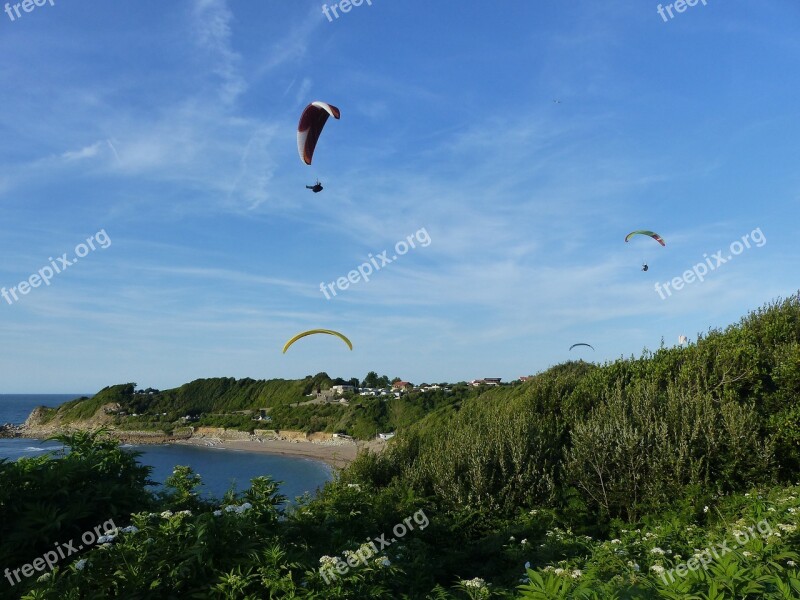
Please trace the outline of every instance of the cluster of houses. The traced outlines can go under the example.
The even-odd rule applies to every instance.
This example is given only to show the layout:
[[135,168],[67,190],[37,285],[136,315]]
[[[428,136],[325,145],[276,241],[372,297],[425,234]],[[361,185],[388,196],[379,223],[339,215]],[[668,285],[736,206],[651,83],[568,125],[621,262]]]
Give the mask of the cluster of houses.
[[351,385],[336,385],[331,387],[329,394],[334,397],[339,397],[347,393],[356,393],[360,396],[367,397],[383,397],[387,399],[390,397],[400,397],[403,393],[412,392],[426,392],[442,390],[446,393],[451,392],[450,388],[444,387],[434,384],[432,385],[424,384],[417,386],[409,382],[403,381],[398,381],[393,383],[391,389],[387,388],[377,388],[363,387],[357,388]]

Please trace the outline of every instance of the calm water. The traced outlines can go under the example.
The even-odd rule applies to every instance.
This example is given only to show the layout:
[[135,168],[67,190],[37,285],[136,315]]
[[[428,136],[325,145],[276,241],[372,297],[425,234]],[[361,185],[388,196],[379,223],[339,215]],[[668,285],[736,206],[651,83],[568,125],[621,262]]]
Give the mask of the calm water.
[[[152,467],[151,480],[161,483],[171,474],[175,465],[188,465],[201,475],[204,484],[201,489],[201,494],[220,497],[232,486],[238,491],[248,488],[251,477],[270,474],[276,481],[282,481],[281,493],[292,499],[307,491],[312,493],[332,478],[332,471],[326,464],[306,459],[237,451],[177,445],[143,446],[124,445],[126,449],[143,452],[138,461]],[[65,401],[78,397],[83,394],[62,395],[0,395],[0,423],[22,423],[37,405],[55,406]],[[29,457],[60,450],[61,444],[30,439],[0,439],[0,457],[15,460],[21,457]]]

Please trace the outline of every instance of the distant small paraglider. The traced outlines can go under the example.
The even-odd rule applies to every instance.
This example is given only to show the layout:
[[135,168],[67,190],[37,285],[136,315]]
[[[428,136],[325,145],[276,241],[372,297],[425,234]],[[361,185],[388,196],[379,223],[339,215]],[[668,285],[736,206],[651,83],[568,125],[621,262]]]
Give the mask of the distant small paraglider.
[[637,230],[628,234],[625,238],[626,243],[630,241],[630,239],[637,235],[642,235],[650,237],[656,241],[662,246],[666,246],[665,242],[662,237],[658,234],[652,231],[646,230]]
[[315,184],[312,186],[306,186],[306,188],[311,190],[315,193],[319,193],[320,192],[324,189],[323,187],[318,180],[317,180]]
[[576,347],[583,346],[591,348],[594,352],[595,349],[590,344],[586,343],[575,343],[577,344],[573,344],[569,349],[570,351],[574,348]]
[[[665,242],[662,237],[658,234],[652,231],[646,230],[637,230],[628,234],[625,238],[625,242],[628,243],[634,236],[641,235],[645,236],[650,237],[660,244],[663,247],[665,247]],[[649,270],[649,266],[644,262],[641,268],[642,272],[647,272]]]

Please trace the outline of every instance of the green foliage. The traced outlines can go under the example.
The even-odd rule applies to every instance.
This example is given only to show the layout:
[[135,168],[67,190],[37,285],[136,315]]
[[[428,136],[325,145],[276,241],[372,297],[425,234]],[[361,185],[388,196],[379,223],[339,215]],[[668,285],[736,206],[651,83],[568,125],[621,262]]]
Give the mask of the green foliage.
[[123,522],[131,512],[149,504],[151,500],[145,489],[151,468],[136,463],[137,454],[120,450],[117,442],[104,436],[102,432],[82,432],[53,438],[63,444],[69,452],[59,458],[48,455],[35,458],[24,458],[14,462],[0,461],[0,566],[21,565],[51,549],[54,543],[78,539],[82,533],[110,520],[116,523]]

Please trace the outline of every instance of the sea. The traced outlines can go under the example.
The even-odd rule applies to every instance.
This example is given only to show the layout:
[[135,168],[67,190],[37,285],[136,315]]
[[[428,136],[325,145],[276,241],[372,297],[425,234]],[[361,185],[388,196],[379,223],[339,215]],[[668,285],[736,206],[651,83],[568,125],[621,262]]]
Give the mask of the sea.
[[[203,484],[199,490],[201,495],[211,498],[220,498],[230,489],[241,491],[247,489],[251,478],[268,474],[275,480],[280,482],[280,493],[287,497],[290,503],[297,497],[307,493],[313,494],[333,477],[333,470],[328,464],[309,459],[242,451],[188,446],[172,444],[164,445],[134,445],[126,444],[121,447],[129,451],[142,453],[137,460],[142,464],[153,467],[149,478],[156,483],[154,489],[159,488],[177,465],[189,466],[201,476]],[[22,395],[0,394],[0,423],[22,424],[34,408],[41,405],[53,407],[75,398],[92,394],[68,394]],[[57,442],[23,438],[0,438],[0,457],[11,460],[51,453],[57,454],[64,447]]]

